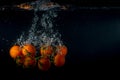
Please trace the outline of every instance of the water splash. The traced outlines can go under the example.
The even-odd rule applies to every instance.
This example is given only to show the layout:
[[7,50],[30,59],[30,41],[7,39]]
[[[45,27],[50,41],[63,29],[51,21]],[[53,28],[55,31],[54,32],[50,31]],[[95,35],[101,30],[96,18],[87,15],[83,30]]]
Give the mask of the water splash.
[[[42,0],[39,0],[37,4],[36,5],[34,13],[34,17],[32,22],[33,22],[29,30],[27,31],[29,32],[23,32],[17,40],[15,44],[17,44],[23,46],[25,44],[32,44],[37,48],[35,49],[39,49],[41,47],[39,46],[46,45],[50,45],[54,46],[59,45],[63,45],[63,43],[61,39],[61,34],[56,30],[55,32],[54,27],[54,23],[55,25],[54,20],[57,16],[58,16],[56,12],[55,12],[53,7],[52,10],[50,9],[43,13],[42,17],[40,19],[40,15],[36,13],[41,9],[39,5],[43,4],[44,3],[46,2]],[[45,1],[48,2],[49,2],[49,0]]]
[[52,9],[56,10],[54,9],[56,8],[60,8],[61,6],[59,4],[51,2],[50,0],[38,0],[29,4],[34,7],[32,8],[36,11],[46,11]]

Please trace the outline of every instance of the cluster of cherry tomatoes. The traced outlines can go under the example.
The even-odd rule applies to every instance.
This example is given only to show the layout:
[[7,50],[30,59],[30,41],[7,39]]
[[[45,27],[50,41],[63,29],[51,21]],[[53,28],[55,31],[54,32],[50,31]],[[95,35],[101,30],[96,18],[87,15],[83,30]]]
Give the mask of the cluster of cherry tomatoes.
[[13,58],[15,60],[16,64],[24,67],[25,68],[29,68],[33,67],[38,66],[39,71],[40,70],[47,71],[51,66],[51,64],[53,64],[57,67],[60,67],[64,65],[65,63],[65,58],[68,51],[67,47],[65,45],[53,46],[49,45],[45,45],[41,46],[39,50],[39,54],[37,56],[36,53],[37,51],[34,45],[30,44],[26,44],[22,46],[18,45],[13,45],[10,49],[10,53],[9,51],[11,58]]

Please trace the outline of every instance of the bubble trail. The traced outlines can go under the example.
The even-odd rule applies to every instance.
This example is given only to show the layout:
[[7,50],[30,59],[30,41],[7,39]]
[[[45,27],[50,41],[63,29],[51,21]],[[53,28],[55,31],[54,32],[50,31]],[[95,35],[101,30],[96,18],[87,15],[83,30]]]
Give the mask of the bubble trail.
[[43,1],[45,0],[39,0],[38,3],[34,4],[36,5],[34,11],[34,16],[31,27],[30,28],[28,31],[29,32],[23,32],[17,40],[15,44],[18,44],[22,46],[25,44],[32,44],[37,48],[35,49],[39,49],[41,47],[39,46],[46,45],[50,45],[54,46],[59,45],[63,45],[63,43],[61,39],[61,34],[57,31],[56,31],[53,29],[54,27],[54,23],[55,25],[54,21],[54,17],[55,18],[58,16],[56,12],[55,13],[55,8],[58,6],[54,6],[54,8],[50,9],[49,9],[43,13],[41,18],[40,19],[40,15],[36,13],[38,13],[40,9],[40,5],[42,5],[44,3],[51,2],[48,0]]

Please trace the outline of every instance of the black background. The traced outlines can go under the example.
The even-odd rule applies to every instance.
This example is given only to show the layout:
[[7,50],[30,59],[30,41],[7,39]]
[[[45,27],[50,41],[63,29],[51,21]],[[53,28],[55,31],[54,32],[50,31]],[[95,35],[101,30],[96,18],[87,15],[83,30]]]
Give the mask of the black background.
[[[81,6],[119,6],[120,1],[118,0],[95,0],[97,1],[93,0],[52,0],[50,1],[56,2],[60,4],[71,4]],[[0,5],[12,5],[26,2],[37,1],[35,0],[0,0]]]
[[[20,67],[17,66],[14,61],[10,58],[9,54],[9,50],[12,45],[19,36],[23,31],[27,31],[30,27],[31,25],[31,21],[34,16],[32,11],[16,10],[10,10],[0,11],[0,49],[1,47],[0,56],[0,66],[1,78],[5,79],[10,78],[8,79],[19,80],[23,79],[32,80],[49,80],[47,79],[53,80],[72,79],[70,78],[77,79],[93,79],[107,78],[105,79],[111,78],[115,79],[119,75],[120,55],[120,9],[101,9],[103,10],[95,9],[97,10],[83,9],[82,10],[78,9],[80,10],[70,11],[64,11],[58,12],[58,17],[56,21],[56,23],[60,26],[58,26],[54,28],[58,29],[62,36],[63,42],[67,45],[68,49],[68,54],[66,57],[66,63],[63,67],[59,68],[52,66],[50,70],[46,72],[39,71],[37,67],[33,69],[24,69]],[[41,16],[43,12],[40,12]],[[62,0],[61,3],[63,3]]]

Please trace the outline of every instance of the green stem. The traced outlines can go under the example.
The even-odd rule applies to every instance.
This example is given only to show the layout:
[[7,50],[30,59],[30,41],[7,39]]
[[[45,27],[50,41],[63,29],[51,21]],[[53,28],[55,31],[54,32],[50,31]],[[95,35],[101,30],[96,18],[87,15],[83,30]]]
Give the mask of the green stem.
[[37,57],[34,59],[38,60],[41,56]]

